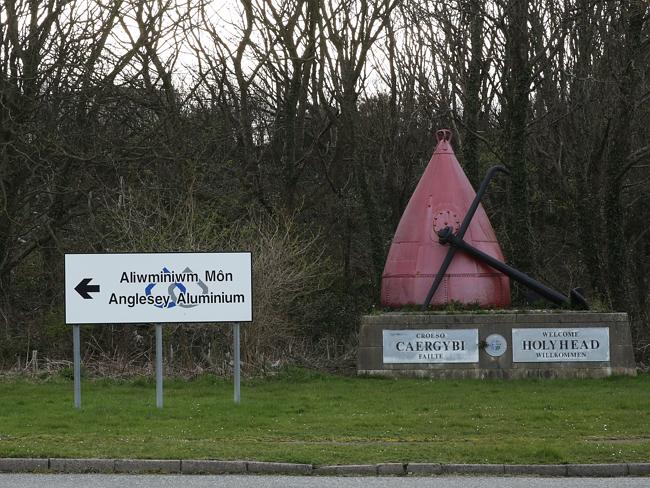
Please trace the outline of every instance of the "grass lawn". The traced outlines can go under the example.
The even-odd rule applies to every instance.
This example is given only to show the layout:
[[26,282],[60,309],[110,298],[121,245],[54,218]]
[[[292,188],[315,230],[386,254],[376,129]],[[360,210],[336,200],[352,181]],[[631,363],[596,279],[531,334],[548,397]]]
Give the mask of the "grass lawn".
[[437,381],[339,377],[292,369],[273,378],[242,381],[242,405],[232,404],[232,383],[210,377],[189,381],[168,380],[165,384],[165,409],[155,409],[155,385],[150,379],[121,382],[98,380],[82,382],[82,408],[79,412],[72,407],[72,382],[61,378],[35,381],[24,380],[0,380],[0,457],[213,458],[300,462],[319,464],[397,462],[559,463],[570,462],[615,462],[650,461],[650,375],[600,380]]

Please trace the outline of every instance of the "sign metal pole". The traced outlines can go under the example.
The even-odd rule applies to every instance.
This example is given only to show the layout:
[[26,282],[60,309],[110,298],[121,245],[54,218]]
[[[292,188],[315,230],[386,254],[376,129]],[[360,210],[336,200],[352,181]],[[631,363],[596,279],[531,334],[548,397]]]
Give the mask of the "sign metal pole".
[[156,349],[156,405],[159,409],[163,408],[163,355],[162,332],[162,325],[157,323],[155,327]]
[[81,407],[81,396],[80,365],[81,361],[80,348],[80,325],[73,325],[73,364],[74,386],[74,404],[75,408],[80,409]]
[[240,323],[233,323],[233,337],[234,345],[233,343],[234,355],[234,403],[239,404],[241,399],[240,396]]

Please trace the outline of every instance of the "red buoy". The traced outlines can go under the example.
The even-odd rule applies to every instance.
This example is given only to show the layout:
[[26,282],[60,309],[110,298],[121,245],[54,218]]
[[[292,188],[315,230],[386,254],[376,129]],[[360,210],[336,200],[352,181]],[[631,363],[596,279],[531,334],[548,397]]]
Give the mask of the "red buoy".
[[[388,307],[422,304],[449,248],[439,243],[437,232],[449,226],[457,232],[475,196],[475,192],[456,158],[450,144],[451,133],[448,129],[437,132],[438,144],[401,218],[391,245],[382,277],[381,304]],[[457,252],[431,301],[432,305],[443,305],[453,301],[465,304],[477,304],[483,307],[505,307],[510,305],[510,286],[508,277],[462,252]],[[479,206],[463,238],[466,242],[499,260],[505,261],[492,227],[482,205]]]

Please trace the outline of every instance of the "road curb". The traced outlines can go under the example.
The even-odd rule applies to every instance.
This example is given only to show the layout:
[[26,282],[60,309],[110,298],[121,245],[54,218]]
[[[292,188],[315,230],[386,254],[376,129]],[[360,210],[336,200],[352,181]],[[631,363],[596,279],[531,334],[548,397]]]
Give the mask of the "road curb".
[[575,464],[567,466],[567,475],[573,477],[620,477],[629,475],[629,469],[628,464]]
[[59,473],[115,473],[115,460],[111,459],[80,459],[58,458],[51,458],[49,461],[49,470]]
[[506,475],[532,475],[550,477],[564,477],[568,475],[567,465],[557,464],[542,465],[522,464],[515,464],[511,465],[504,465],[504,471]]
[[181,460],[181,472],[185,474],[239,474],[247,472],[247,461],[230,461],[208,460]]
[[443,468],[441,463],[408,463],[406,466],[406,470],[407,474],[411,475],[412,474],[417,476],[426,475],[439,475],[443,473]]
[[503,464],[442,464],[442,470],[443,474],[482,474],[499,475],[505,474],[505,469]]
[[49,470],[49,459],[37,458],[0,458],[0,472],[43,472]]
[[116,459],[115,462],[114,473],[163,473],[168,474],[181,473],[181,460],[157,460],[149,459],[145,460],[135,459]]
[[313,467],[311,464],[302,464],[288,463],[270,462],[248,461],[247,464],[247,472],[252,473],[257,473],[288,474],[297,474],[306,475],[312,473]]
[[381,476],[384,475],[402,475],[406,474],[406,464],[398,463],[385,463],[377,465],[377,474]]
[[313,473],[320,475],[342,475],[373,476],[378,474],[378,467],[374,464],[361,464],[357,465],[335,465],[315,467]]
[[319,465],[277,462],[208,460],[204,459],[188,460],[90,459],[66,458],[0,458],[0,473],[23,473],[42,472],[75,474],[80,473],[131,473],[218,474],[277,474],[310,475],[377,476],[418,476],[461,475],[575,477],[611,477],[650,476],[650,463],[568,464],[493,464],[393,463],[317,466]]
[[629,475],[632,476],[650,476],[650,463],[628,463]]

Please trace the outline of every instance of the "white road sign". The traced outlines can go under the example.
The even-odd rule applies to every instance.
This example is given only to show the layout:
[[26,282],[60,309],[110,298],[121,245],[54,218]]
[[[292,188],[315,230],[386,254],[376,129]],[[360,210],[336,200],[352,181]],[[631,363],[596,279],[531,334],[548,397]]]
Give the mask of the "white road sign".
[[65,315],[67,324],[149,323],[212,322],[252,322],[252,264],[250,251],[227,253],[175,253],[65,254]]
[[610,361],[609,327],[586,327],[582,328],[512,328],[513,362],[605,362]]
[[419,330],[383,330],[383,360],[384,364],[399,363],[475,363],[479,362],[478,343],[478,329],[459,329]]

